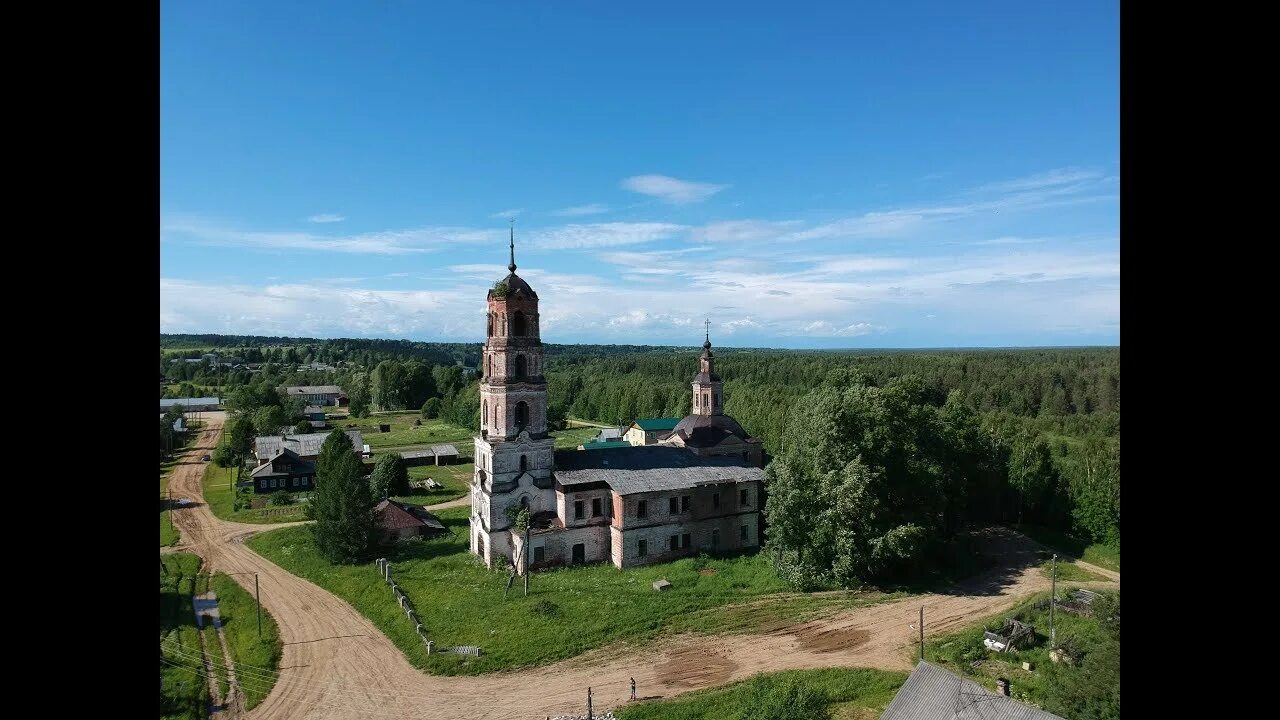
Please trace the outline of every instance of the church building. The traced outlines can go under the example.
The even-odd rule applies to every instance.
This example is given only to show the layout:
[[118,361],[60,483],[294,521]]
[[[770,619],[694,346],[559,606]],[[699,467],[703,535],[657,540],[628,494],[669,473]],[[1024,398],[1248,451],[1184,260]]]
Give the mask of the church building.
[[[723,413],[723,382],[715,372],[708,332],[693,383],[693,412],[678,423],[670,436],[656,445],[556,451],[546,425],[547,393],[539,328],[538,295],[516,272],[512,231],[509,274],[488,292],[487,335],[481,366],[481,428],[475,439],[476,468],[471,489],[471,550],[489,566],[502,556],[521,569],[528,563],[531,568],[609,561],[619,568],[669,560],[706,551],[728,551],[759,546],[763,454],[761,439],[749,437],[735,419]],[[510,516],[521,507],[528,508],[531,518],[527,550],[524,537],[512,531]]]

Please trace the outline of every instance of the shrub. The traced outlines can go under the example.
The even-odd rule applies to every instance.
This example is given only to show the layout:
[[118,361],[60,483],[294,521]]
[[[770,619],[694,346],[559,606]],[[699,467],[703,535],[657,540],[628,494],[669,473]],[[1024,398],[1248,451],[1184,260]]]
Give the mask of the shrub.
[[272,493],[270,500],[270,504],[274,506],[285,506],[294,504],[295,498],[287,491],[282,489]]

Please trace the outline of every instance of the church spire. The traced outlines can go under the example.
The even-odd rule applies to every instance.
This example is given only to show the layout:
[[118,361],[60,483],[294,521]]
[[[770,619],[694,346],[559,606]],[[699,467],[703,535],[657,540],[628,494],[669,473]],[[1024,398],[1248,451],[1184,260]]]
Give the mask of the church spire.
[[510,219],[510,262],[508,267],[510,272],[514,273],[517,268],[514,257],[514,219]]
[[705,350],[709,350],[711,348],[711,344],[709,340],[709,327],[710,323],[709,318],[704,320],[705,330],[706,334],[703,346]]

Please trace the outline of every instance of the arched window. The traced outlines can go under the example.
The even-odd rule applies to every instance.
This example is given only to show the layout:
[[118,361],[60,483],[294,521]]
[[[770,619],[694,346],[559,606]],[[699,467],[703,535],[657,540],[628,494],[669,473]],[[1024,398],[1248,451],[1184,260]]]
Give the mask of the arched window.
[[526,455],[520,455],[520,471],[523,472],[527,471],[528,467],[528,460]]
[[492,379],[493,371],[492,372],[493,359],[491,355],[486,358],[486,368],[485,377],[488,379]]
[[526,402],[522,401],[516,405],[515,412],[515,423],[517,432],[524,429],[528,425],[529,419],[529,407]]
[[512,330],[512,334],[515,336],[522,336],[526,335],[526,321],[525,316],[522,311],[517,310],[513,315]]
[[520,501],[520,507],[527,510],[529,507],[529,501],[528,496],[521,496]]
[[493,314],[489,313],[487,317],[488,318],[487,329],[487,336],[493,336]]
[[703,402],[704,406],[710,408],[710,393],[706,393],[703,397]]
[[488,422],[487,413],[487,401],[482,404],[482,427],[487,426]]
[[525,378],[527,369],[525,356],[521,354],[516,356],[515,365],[515,378]]

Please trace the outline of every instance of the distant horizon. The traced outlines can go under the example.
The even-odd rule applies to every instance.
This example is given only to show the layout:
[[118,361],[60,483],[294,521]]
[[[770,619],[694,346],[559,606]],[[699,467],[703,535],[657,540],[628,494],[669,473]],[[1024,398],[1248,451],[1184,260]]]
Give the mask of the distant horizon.
[[784,349],[1106,346],[1120,343],[1119,13],[1117,0],[1089,0],[1068,5],[996,0],[978,7],[928,0],[865,6],[846,4],[786,14],[767,4],[649,3],[643,11],[610,4],[326,4],[297,8],[252,2],[184,3],[163,0],[160,21],[159,327],[164,331],[328,337],[411,336],[461,342],[484,324],[484,294],[507,274],[513,233],[517,271],[539,294],[542,334],[561,342],[685,345],[712,319],[712,342]]
[[[869,352],[880,351],[914,351],[1019,350],[1120,348],[1120,344],[1042,345],[903,346],[785,347],[717,344],[713,342],[713,349],[840,352],[845,351]],[[476,341],[460,340],[436,340],[371,336],[365,337],[343,336],[327,337],[264,335],[239,333],[193,332],[167,333],[161,331],[160,338],[184,336],[215,335],[256,339],[281,338],[300,341],[337,341],[344,340],[367,341],[383,340],[387,341],[432,344],[471,344],[482,345],[485,341],[483,337]],[[595,345],[608,347],[671,348],[679,349],[686,348],[691,351],[701,351],[701,344],[689,345],[670,343],[561,342],[544,340],[542,344],[564,346]]]

